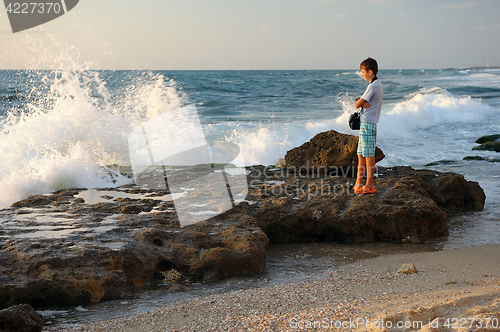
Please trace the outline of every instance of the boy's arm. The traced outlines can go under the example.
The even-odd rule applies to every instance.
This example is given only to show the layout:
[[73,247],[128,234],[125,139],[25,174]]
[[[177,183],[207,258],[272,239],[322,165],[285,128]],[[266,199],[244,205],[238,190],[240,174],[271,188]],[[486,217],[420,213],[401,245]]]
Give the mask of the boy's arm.
[[367,101],[362,98],[359,98],[355,103],[355,108],[361,108],[359,107],[368,108],[371,106]]

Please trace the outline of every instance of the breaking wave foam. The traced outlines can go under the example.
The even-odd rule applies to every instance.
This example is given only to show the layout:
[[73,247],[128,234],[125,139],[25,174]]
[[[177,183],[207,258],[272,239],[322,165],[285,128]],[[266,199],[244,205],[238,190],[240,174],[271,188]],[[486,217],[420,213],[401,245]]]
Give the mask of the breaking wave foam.
[[0,153],[1,157],[0,178],[0,207],[4,207],[15,201],[33,194],[42,194],[70,187],[81,187],[92,188],[116,186],[128,183],[131,180],[106,166],[111,164],[129,165],[127,138],[131,131],[143,121],[181,106],[184,101],[184,97],[175,86],[175,82],[166,80],[163,76],[147,73],[129,82],[125,93],[114,101],[104,81],[100,78],[98,73],[82,70],[63,71],[41,72],[41,85],[39,89],[45,90],[42,98],[31,101],[20,111],[16,109],[11,110],[4,119],[0,119]]

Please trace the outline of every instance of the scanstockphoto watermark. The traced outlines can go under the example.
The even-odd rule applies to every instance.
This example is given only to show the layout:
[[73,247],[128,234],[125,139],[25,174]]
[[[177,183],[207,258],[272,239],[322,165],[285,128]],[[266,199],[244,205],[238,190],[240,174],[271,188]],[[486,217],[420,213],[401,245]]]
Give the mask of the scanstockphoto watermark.
[[[278,196],[306,197],[309,199],[316,196],[328,196],[333,195],[338,196],[354,194],[352,190],[354,180],[357,176],[358,168],[354,166],[343,167],[339,166],[327,166],[311,167],[308,162],[303,166],[274,169],[270,168],[263,168],[252,166],[249,168],[255,179],[250,181],[250,187],[255,188],[259,188],[261,194],[265,196]],[[374,166],[376,178],[379,174],[378,167]],[[366,173],[364,169],[360,169],[365,175]],[[346,182],[338,181],[342,179],[347,180]],[[262,185],[261,179],[264,179],[264,185]],[[281,179],[284,181],[276,181],[276,179]]]
[[53,20],[67,13],[71,10],[78,4],[79,0],[47,0],[43,1],[31,0],[3,0],[13,33],[15,33],[29,29],[43,24]]
[[[328,196],[333,195],[337,196],[348,195],[352,193],[352,185],[348,183],[343,184],[337,183],[331,183],[324,179],[320,179],[314,182],[308,182],[294,181],[277,185],[272,185],[262,186],[258,191],[265,196],[273,196],[280,197],[285,196],[302,198],[300,197],[307,197],[307,199],[311,199],[313,197]],[[256,187],[261,184],[260,180],[251,180],[249,183],[251,187]]]
[[396,321],[380,319],[381,320],[375,320],[367,318],[363,318],[353,318],[346,320],[336,320],[328,318],[324,318],[320,320],[302,320],[295,318],[291,318],[289,321],[289,327],[293,329],[305,330],[314,329],[346,329],[344,330],[363,329],[369,330],[376,329],[404,329],[419,330],[423,328],[424,324],[433,324],[430,320],[428,322],[420,321]]
[[[355,179],[357,175],[358,170],[366,174],[366,167],[357,167],[357,163],[350,166],[319,166],[311,165],[308,160],[304,165],[298,166],[288,166],[285,168],[272,169],[274,168],[266,168],[262,169],[251,166],[250,170],[255,173],[257,177],[262,177],[266,180],[274,178],[284,178],[289,177],[309,179],[316,178],[329,178],[333,179],[346,178]],[[377,165],[369,168],[374,170],[374,176],[378,177],[379,173],[379,169]]]

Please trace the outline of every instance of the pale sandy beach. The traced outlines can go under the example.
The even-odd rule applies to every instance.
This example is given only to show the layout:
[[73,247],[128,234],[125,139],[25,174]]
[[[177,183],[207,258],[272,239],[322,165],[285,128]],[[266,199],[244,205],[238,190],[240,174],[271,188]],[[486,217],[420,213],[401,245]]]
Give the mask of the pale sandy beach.
[[[313,330],[362,331],[500,331],[500,245],[488,245],[448,251],[385,256],[356,262],[331,272],[331,278],[221,294],[184,301],[168,307],[131,318],[94,323],[66,331],[290,331]],[[413,263],[419,272],[413,274],[401,274],[396,271],[405,263]]]

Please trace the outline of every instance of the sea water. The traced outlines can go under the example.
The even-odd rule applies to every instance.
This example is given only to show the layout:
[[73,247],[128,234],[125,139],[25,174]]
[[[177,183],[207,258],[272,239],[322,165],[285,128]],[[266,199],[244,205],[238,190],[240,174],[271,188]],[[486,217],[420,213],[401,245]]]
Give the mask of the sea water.
[[[112,165],[130,165],[127,142],[128,136],[140,124],[159,115],[186,105],[196,105],[207,141],[229,141],[239,145],[246,165],[260,164],[272,165],[290,149],[310,140],[317,133],[333,129],[343,133],[358,134],[348,128],[347,119],[354,110],[355,98],[361,96],[367,85],[359,70],[243,71],[98,71],[74,69],[46,71],[0,71],[0,208],[33,194],[42,194],[69,187],[99,188],[119,186],[133,181],[117,173]],[[138,298],[44,313],[60,326],[139,313],[182,299],[211,293],[321,277],[329,269],[343,262],[380,254],[410,251],[447,249],[500,242],[500,165],[498,152],[472,150],[478,137],[500,133],[500,69],[478,69],[402,70],[381,70],[378,75],[384,87],[384,100],[378,130],[378,145],[387,156],[379,164],[386,167],[401,165],[461,173],[469,180],[479,181],[487,196],[485,210],[450,219],[450,237],[435,239],[420,245],[395,246],[386,244],[351,246],[325,243],[272,246],[269,253],[268,271],[263,275],[232,279],[210,285],[196,284],[176,293],[161,291],[141,294]],[[486,159],[479,161],[464,161],[465,156],[480,156]]]

